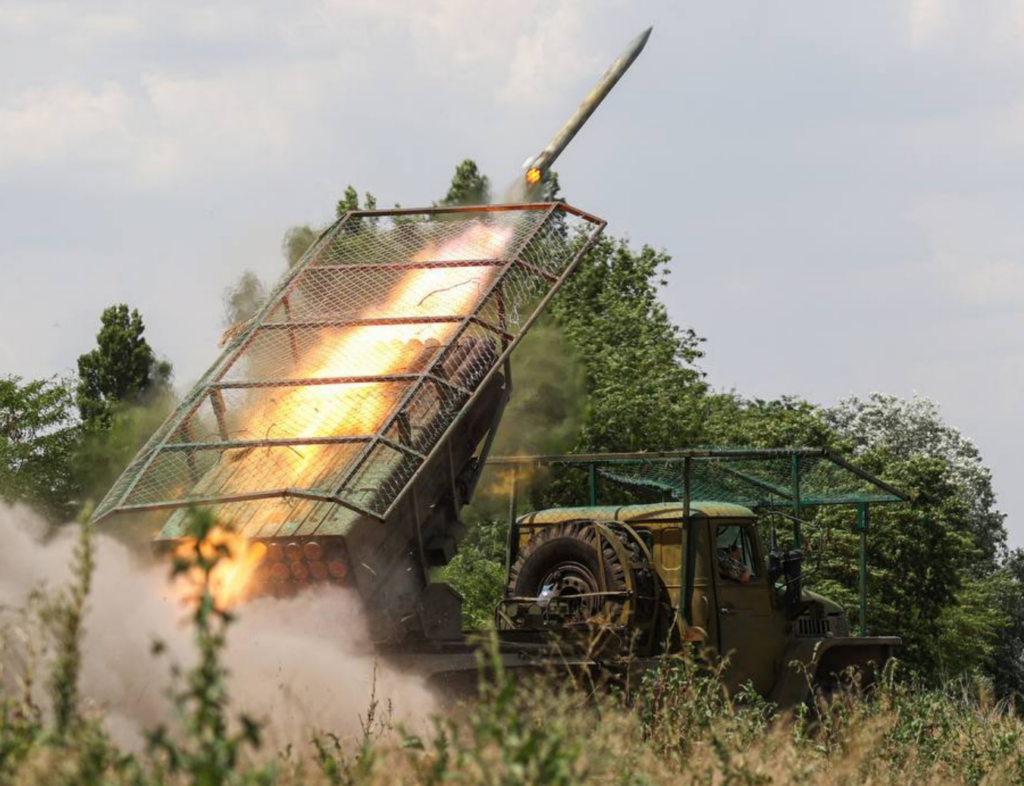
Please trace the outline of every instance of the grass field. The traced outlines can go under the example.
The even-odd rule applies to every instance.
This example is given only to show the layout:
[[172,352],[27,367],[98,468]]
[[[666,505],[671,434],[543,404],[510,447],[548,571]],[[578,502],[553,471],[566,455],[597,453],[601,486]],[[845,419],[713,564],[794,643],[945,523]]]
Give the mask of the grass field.
[[[198,655],[194,664],[173,673],[170,712],[165,724],[147,730],[145,748],[131,753],[119,748],[105,730],[102,714],[82,710],[79,692],[82,629],[95,564],[93,543],[84,528],[67,589],[47,597],[37,597],[19,618],[35,617],[42,640],[5,638],[0,713],[0,784],[201,784],[490,784],[797,784],[1024,783],[1024,722],[1011,705],[994,701],[984,682],[961,681],[938,688],[922,687],[898,668],[890,669],[869,696],[852,691],[795,712],[781,713],[750,691],[727,698],[717,677],[685,659],[668,659],[629,694],[595,690],[558,674],[520,685],[491,659],[478,701],[433,718],[421,729],[402,728],[388,699],[371,695],[359,716],[359,734],[340,737],[327,730],[308,729],[308,744],[274,751],[261,744],[261,720],[237,716],[231,704],[222,657],[232,618],[215,607],[208,592],[200,591],[190,620]],[[217,556],[205,561],[198,549],[192,567],[209,571]]]

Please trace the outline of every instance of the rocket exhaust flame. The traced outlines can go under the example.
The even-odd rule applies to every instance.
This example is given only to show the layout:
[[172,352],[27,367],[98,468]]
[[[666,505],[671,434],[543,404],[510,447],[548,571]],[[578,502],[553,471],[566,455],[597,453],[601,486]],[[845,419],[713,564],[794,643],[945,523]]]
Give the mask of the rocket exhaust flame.
[[[267,555],[267,546],[261,542],[249,540],[221,527],[216,527],[201,544],[192,539],[181,542],[175,549],[175,557],[193,564],[179,580],[176,586],[179,597],[188,601],[197,602],[204,589],[208,589],[218,609],[227,610],[245,598],[251,579]],[[205,561],[217,560],[208,577],[196,563],[199,556]]]
[[[450,323],[356,326],[339,335],[325,337],[317,348],[306,354],[312,359],[299,362],[292,375],[310,380],[363,376],[381,376],[411,371],[450,340],[457,325]],[[305,425],[293,435],[299,439],[356,436],[377,431],[395,404],[396,392],[385,382],[347,384],[339,391],[327,386],[312,385],[295,388],[266,407],[244,413],[241,428],[245,433],[270,434],[278,423],[302,419]],[[493,265],[414,269],[405,274],[382,310],[412,318],[434,316],[436,296],[444,294],[444,308],[460,313],[466,311],[495,274]],[[215,567],[210,588],[218,605],[226,608],[242,599],[268,549],[262,543],[253,543],[220,529],[210,547],[226,546],[231,554]],[[440,245],[428,245],[412,258],[411,262],[471,262],[479,256],[502,257],[513,234],[512,228],[473,223],[458,237]],[[263,470],[269,485],[280,487],[304,486],[313,483],[322,469],[322,454],[331,447],[312,443],[277,453]],[[262,504],[256,512],[256,526],[286,516],[289,502],[273,499]],[[267,463],[267,452],[256,449],[230,468],[233,475],[240,473],[240,463]],[[295,560],[290,575],[301,582],[309,577],[310,568]],[[229,487],[216,472],[205,481]],[[338,563],[332,573],[344,575],[344,566]],[[368,319],[374,314],[364,312],[361,316]],[[194,550],[194,542],[183,547]]]
[[[392,375],[419,371],[425,360],[449,342],[458,324],[449,321],[424,324],[404,324],[355,327],[326,336],[297,363],[290,376],[311,380]],[[339,389],[327,384],[296,387],[261,408],[244,413],[241,429],[246,434],[272,435],[279,423],[300,422],[301,427],[288,435],[300,440],[327,437],[352,437],[377,432],[394,407],[399,390],[396,385],[384,382],[348,383]],[[406,273],[380,311],[402,315],[410,320],[437,315],[437,297],[443,294],[443,308],[459,315],[468,310],[495,273],[495,267],[469,265],[460,267],[416,269]],[[332,446],[309,444],[274,452],[256,450],[238,460],[260,468],[269,485],[276,487],[304,487],[312,484],[322,470],[322,458]],[[411,261],[470,262],[482,253],[500,258],[512,236],[512,229],[477,223],[467,228],[463,234],[439,246],[428,246],[415,255]],[[257,514],[266,522],[279,515],[286,502],[263,505]],[[377,314],[364,311],[360,316],[368,320]],[[232,475],[242,474],[241,468],[233,467]]]

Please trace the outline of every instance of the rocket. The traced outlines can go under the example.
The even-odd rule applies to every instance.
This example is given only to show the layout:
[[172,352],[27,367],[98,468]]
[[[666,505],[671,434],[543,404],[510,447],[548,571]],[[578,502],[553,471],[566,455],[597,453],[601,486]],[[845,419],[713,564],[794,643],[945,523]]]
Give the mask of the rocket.
[[554,162],[633,63],[643,50],[652,31],[652,26],[632,40],[625,50],[611,65],[581,103],[573,114],[544,149],[537,155],[526,160],[523,165],[525,182],[527,189],[541,183]]

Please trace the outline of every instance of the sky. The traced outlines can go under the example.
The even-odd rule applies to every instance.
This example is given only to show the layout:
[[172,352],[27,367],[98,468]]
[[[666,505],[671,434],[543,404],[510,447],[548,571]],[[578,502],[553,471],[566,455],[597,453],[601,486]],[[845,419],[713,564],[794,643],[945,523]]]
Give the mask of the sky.
[[159,2],[0,0],[0,373],[32,378],[67,373],[93,344],[103,307],[122,301],[142,310],[152,346],[175,364],[177,384],[184,389],[212,362],[223,325],[222,292],[249,269],[270,282],[282,271],[281,236],[293,224],[326,222],[346,185],[376,194],[381,204],[424,205],[442,196],[457,162],[472,156],[499,186],[518,176],[522,161],[542,148],[613,58],[644,28],[656,28],[642,56],[557,163],[564,192],[572,202],[609,220],[608,232],[667,250],[675,259],[664,300],[674,321],[707,337],[704,367],[713,386],[764,399],[792,393],[823,404],[876,391],[935,399],[949,422],[975,441],[993,473],[1013,546],[1024,546],[1024,121],[1024,3],[1017,0],[869,0],[857,3],[646,0],[407,0],[335,0]]

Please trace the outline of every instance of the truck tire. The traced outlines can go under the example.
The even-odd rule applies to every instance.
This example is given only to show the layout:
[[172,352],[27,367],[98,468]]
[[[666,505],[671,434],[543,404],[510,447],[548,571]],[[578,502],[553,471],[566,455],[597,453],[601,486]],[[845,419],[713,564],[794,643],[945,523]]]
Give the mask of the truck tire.
[[[534,535],[520,552],[509,573],[508,595],[512,597],[537,598],[547,585],[556,597],[563,601],[577,595],[600,592],[601,588],[599,580],[598,534],[590,521],[578,520],[547,527]],[[581,622],[592,618],[603,610],[608,617],[615,616],[622,602],[593,597],[583,598],[575,604],[569,599],[570,615],[574,621]],[[621,591],[626,589],[626,567],[621,562],[614,549],[605,543],[603,548],[604,582],[606,591]]]

